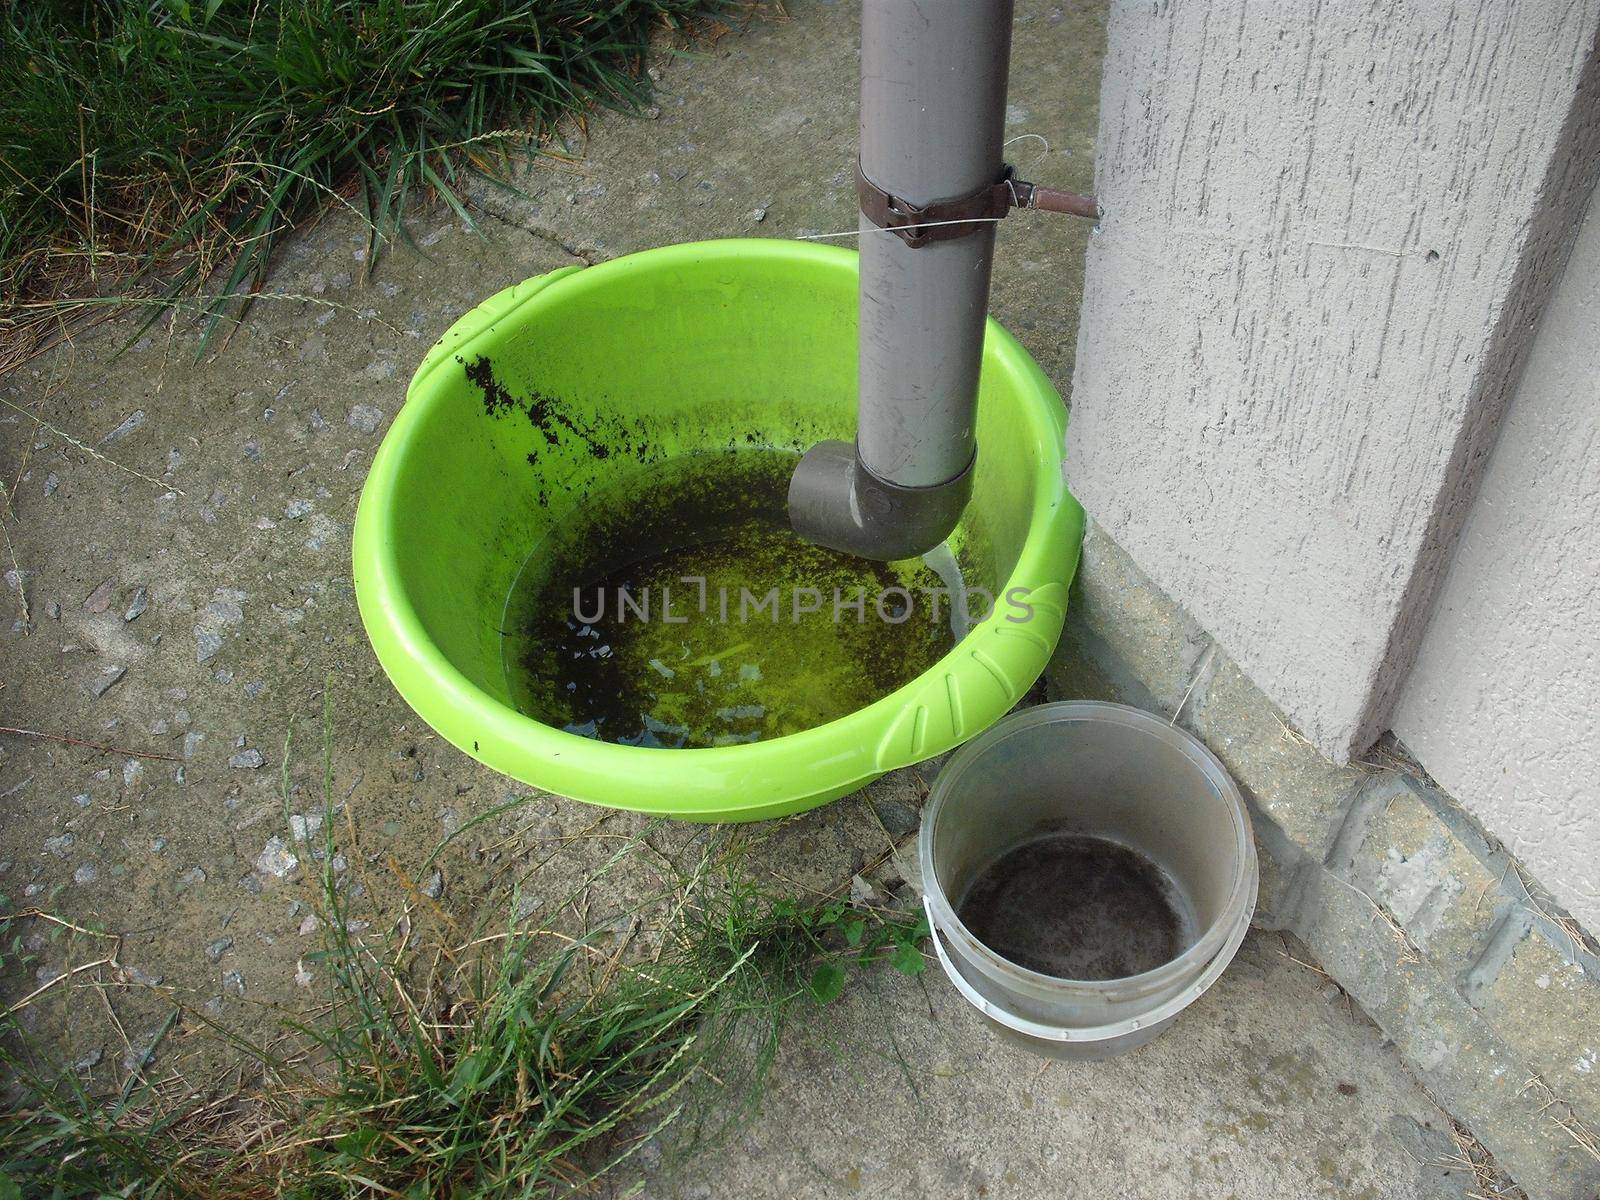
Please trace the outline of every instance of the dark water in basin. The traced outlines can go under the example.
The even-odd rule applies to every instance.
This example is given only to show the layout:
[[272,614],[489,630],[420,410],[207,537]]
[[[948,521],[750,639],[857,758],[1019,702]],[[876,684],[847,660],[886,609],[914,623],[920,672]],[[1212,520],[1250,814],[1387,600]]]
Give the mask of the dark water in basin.
[[[796,454],[755,449],[684,457],[644,467],[607,492],[590,497],[533,551],[508,599],[502,626],[506,680],[515,706],[544,723],[610,742],[669,748],[704,747],[768,739],[825,723],[872,703],[923,673],[955,644],[951,602],[942,577],[923,561],[882,565],[806,544],[791,533],[784,503]],[[960,586],[947,550],[945,576]]]

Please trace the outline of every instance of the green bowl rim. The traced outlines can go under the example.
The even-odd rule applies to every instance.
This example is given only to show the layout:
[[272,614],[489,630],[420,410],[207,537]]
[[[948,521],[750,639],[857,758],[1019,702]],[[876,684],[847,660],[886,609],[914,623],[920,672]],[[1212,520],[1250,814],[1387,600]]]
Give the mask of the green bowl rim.
[[[658,247],[582,268],[562,268],[500,292],[458,319],[425,356],[408,388],[406,402],[386,432],[363,487],[353,535],[353,577],[360,615],[380,664],[408,704],[441,735],[484,765],[547,791],[559,789],[526,779],[529,765],[546,765],[552,773],[597,776],[615,784],[616,799],[594,794],[576,797],[587,802],[691,819],[748,819],[797,811],[846,793],[893,768],[942,753],[1002,715],[906,762],[883,763],[877,747],[931,675],[981,673],[985,668],[969,660],[974,641],[1001,631],[999,607],[925,673],[869,705],[821,725],[770,740],[731,746],[666,751],[599,741],[554,728],[498,702],[459,671],[429,637],[403,586],[395,558],[387,497],[392,493],[418,427],[441,391],[433,370],[524,309],[570,302],[619,275],[647,272],[667,274],[721,260],[789,261],[855,275],[857,254],[849,249],[774,239],[734,238]],[[1011,374],[1018,392],[1050,402],[1022,405],[1041,470],[1036,472],[1032,519],[1016,564],[1003,589],[1063,584],[1055,626],[1029,680],[1036,678],[1057,638],[1076,558],[1083,513],[1066,488],[1060,465],[1066,425],[1065,407],[1047,376],[1014,338],[990,317],[986,327],[985,365]],[[696,789],[731,787],[783,793],[746,803],[684,804]],[[1065,574],[1049,568],[1066,553]],[[783,789],[771,787],[775,775],[784,777]]]

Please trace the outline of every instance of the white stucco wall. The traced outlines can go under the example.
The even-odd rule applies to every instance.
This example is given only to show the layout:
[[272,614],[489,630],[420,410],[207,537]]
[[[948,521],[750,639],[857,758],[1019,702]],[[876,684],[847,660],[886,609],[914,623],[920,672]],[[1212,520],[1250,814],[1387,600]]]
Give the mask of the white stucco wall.
[[1325,4],[1112,0],[1097,150],[1097,188],[1107,215],[1089,250],[1068,444],[1068,480],[1087,508],[1164,590],[1189,609],[1314,744],[1336,759],[1360,750],[1385,728],[1531,338],[1529,328],[1565,258],[1595,170],[1600,121],[1595,46],[1600,0],[1503,0]]
[[1577,245],[1538,327],[1529,362],[1513,397],[1415,664],[1396,709],[1394,730],[1434,777],[1510,848],[1587,928],[1600,931],[1600,206],[1592,202]]

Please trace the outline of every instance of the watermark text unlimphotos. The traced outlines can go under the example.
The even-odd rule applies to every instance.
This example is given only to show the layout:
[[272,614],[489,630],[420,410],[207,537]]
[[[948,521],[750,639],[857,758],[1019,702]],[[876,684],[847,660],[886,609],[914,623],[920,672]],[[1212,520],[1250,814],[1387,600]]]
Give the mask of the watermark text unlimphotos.
[[953,618],[969,627],[999,612],[1005,621],[1018,624],[1030,622],[1036,612],[1027,587],[1011,587],[998,599],[986,588],[916,587],[891,586],[873,593],[864,587],[826,591],[812,586],[772,587],[763,592],[725,586],[709,587],[705,576],[683,576],[677,581],[686,587],[658,586],[572,589],[572,616],[587,625],[606,621],[683,624],[697,618],[723,624],[747,624],[758,622],[798,624],[807,619],[829,619],[833,623],[865,623],[871,619],[898,626],[921,613],[927,619],[948,624]]

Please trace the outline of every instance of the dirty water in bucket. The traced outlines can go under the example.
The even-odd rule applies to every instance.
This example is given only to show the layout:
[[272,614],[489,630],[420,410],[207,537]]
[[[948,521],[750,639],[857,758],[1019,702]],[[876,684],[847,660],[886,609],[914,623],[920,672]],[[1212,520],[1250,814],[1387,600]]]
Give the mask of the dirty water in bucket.
[[1057,832],[1031,840],[1004,853],[977,876],[956,910],[963,925],[986,946],[1017,965],[1062,979],[1100,981],[1141,974],[1176,958],[1194,942],[1194,922],[1187,903],[1165,873],[1147,857],[1105,838]]
[[500,630],[508,691],[519,711],[566,731],[611,742],[662,748],[695,748],[765,740],[825,723],[872,703],[925,672],[954,645],[964,624],[950,587],[961,588],[949,550],[942,547],[926,560],[883,565],[807,544],[788,527],[787,485],[798,454],[754,448],[679,457],[638,468],[604,491],[590,495],[531,552],[508,598]]

